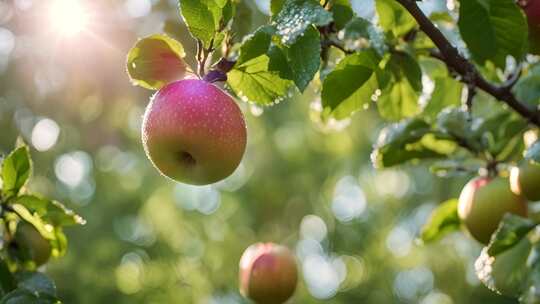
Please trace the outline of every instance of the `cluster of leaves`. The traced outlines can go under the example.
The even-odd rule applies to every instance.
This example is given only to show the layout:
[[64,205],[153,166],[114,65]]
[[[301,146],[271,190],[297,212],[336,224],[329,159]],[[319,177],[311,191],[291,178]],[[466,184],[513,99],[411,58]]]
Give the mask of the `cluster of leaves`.
[[[303,93],[310,85],[321,92],[322,118],[345,119],[358,111],[375,105],[381,117],[391,123],[381,131],[372,155],[374,166],[381,168],[426,160],[432,161],[432,172],[438,175],[477,174],[482,168],[492,174],[524,158],[540,162],[540,142],[527,148],[522,136],[532,128],[525,119],[484,93],[476,91],[474,82],[453,70],[426,33],[421,31],[415,18],[396,0],[375,0],[377,17],[370,21],[355,15],[348,0],[271,0],[271,21],[235,43],[230,33],[236,12],[236,0],[179,0],[180,13],[191,34],[198,42],[198,76],[204,78],[207,65],[206,59],[223,44],[221,58],[210,68],[227,76],[215,78],[226,81],[228,86],[241,100],[261,105],[273,105],[294,92]],[[506,84],[514,75],[525,74],[514,82],[511,92],[527,108],[535,110],[540,102],[540,70],[537,60],[526,56],[530,52],[527,19],[514,0],[461,1],[456,11],[440,11],[428,16],[487,79],[496,85]],[[139,41],[128,55],[128,72],[134,83],[152,89],[158,89],[170,81],[161,68],[174,66],[170,61],[180,63],[185,55],[181,43],[163,35],[153,35]],[[436,209],[421,235],[425,242],[436,240],[446,233],[460,227],[457,211],[457,200],[449,200]],[[496,261],[520,241],[508,245],[508,227],[515,218],[507,218],[480,260]],[[539,284],[538,271],[528,265],[527,272],[521,277],[532,285]],[[515,289],[524,292],[524,299],[540,299],[540,295],[530,294],[534,288]],[[531,228],[527,240],[534,239],[535,230]],[[485,267],[479,267],[479,276],[483,277]],[[487,104],[487,110],[482,111],[479,103]],[[490,279],[482,279],[490,287]],[[520,71],[510,71],[515,65]]]
[[56,288],[53,282],[45,275],[37,271],[37,268],[46,262],[50,256],[60,257],[65,254],[67,247],[67,239],[63,231],[63,227],[73,225],[81,225],[85,223],[84,219],[57,201],[46,199],[28,192],[25,187],[32,173],[32,163],[28,147],[21,145],[4,158],[1,166],[0,217],[2,236],[2,243],[0,251],[0,303],[12,304],[23,303],[60,303],[56,295]]

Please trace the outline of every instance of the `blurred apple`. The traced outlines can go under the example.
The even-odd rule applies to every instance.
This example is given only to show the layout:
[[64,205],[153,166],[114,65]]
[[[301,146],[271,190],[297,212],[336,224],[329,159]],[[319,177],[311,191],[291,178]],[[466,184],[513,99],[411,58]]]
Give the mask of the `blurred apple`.
[[527,216],[527,207],[525,199],[511,192],[508,178],[498,177],[493,178],[485,177],[480,177],[472,180],[467,183],[460,194],[458,206],[458,214],[470,234],[481,243],[488,244],[492,234],[497,228],[504,214],[511,213],[522,216]]
[[283,246],[271,243],[257,243],[247,248],[240,261],[240,290],[243,295],[260,304],[280,304],[285,302],[291,297],[295,290],[297,283],[297,265],[294,256],[289,249]]
[[510,176],[510,182],[511,188],[514,193],[518,195],[523,195],[527,199],[531,201],[540,201],[540,165],[527,161],[522,164],[518,167],[512,168]]
[[179,182],[197,185],[210,184],[221,180],[232,174],[239,164],[246,148],[247,134],[245,122],[241,111],[233,98],[212,84],[202,80],[194,79],[187,79],[168,84],[157,92],[152,99],[145,112],[142,129],[142,140],[147,155],[157,169],[164,175]]

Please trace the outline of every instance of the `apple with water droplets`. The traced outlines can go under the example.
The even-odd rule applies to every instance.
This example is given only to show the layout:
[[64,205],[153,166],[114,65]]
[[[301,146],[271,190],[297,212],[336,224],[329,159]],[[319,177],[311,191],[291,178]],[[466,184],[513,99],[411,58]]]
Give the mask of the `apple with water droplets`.
[[142,140],[146,154],[156,168],[164,175],[176,181],[189,184],[200,185],[210,184],[221,180],[233,173],[238,166],[245,152],[247,137],[246,125],[242,112],[232,97],[216,86],[203,80],[195,79],[185,79],[168,84],[160,89],[152,98],[145,111],[142,128]]
[[475,239],[484,244],[489,242],[492,234],[498,227],[501,220],[506,213],[510,213],[525,217],[527,214],[527,207],[526,200],[522,197],[513,193],[511,190],[508,178],[502,177],[478,177],[468,182],[463,189],[459,197],[458,210],[458,214],[468,231]]
[[286,302],[293,294],[296,288],[298,278],[297,265],[294,255],[287,247],[272,243],[256,243],[247,248],[243,254],[240,261],[239,268],[240,290],[241,294],[259,304],[280,304]]

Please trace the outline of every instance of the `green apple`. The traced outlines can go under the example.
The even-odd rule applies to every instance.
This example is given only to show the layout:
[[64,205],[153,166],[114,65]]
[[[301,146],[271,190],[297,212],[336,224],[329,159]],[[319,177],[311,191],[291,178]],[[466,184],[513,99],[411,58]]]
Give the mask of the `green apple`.
[[460,194],[458,206],[458,214],[468,231],[475,239],[484,244],[488,243],[492,234],[497,228],[504,214],[511,213],[522,216],[527,216],[527,207],[526,200],[522,197],[513,193],[510,188],[508,178],[498,177],[493,178],[485,177],[480,177],[472,180],[467,183]]
[[221,180],[232,174],[239,164],[245,151],[247,139],[246,125],[241,111],[233,98],[211,83],[197,79],[185,79],[167,85],[159,90],[153,97],[144,114],[142,130],[142,139],[144,148],[148,157],[156,168],[164,175],[179,182],[197,185],[210,184]]
[[298,278],[297,269],[297,264],[294,256],[289,249],[283,246],[271,243],[259,243],[249,246],[241,257],[239,277],[240,281],[240,290],[243,295],[259,304],[280,304],[286,302],[293,294],[296,288]]
[[531,201],[540,201],[540,165],[527,161],[522,164],[518,167],[512,168],[510,176],[510,183],[512,191],[516,194],[524,196],[527,199]]
[[51,246],[49,242],[40,234],[36,228],[27,222],[22,221],[17,224],[15,235],[15,241],[18,246],[29,253],[31,258],[35,263],[38,266],[45,264],[49,259],[51,255]]

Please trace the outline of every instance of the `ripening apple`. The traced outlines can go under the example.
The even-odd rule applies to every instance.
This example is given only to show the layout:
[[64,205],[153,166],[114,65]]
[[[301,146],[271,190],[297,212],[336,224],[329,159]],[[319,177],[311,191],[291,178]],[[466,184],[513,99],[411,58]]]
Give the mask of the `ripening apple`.
[[540,51],[540,0],[520,0],[518,2],[523,9],[527,17],[529,28],[529,34],[530,48],[532,53],[538,54]]
[[44,265],[49,259],[51,255],[51,246],[49,242],[41,235],[35,227],[30,224],[26,222],[19,222],[17,225],[15,235],[15,240],[16,244],[29,253],[31,258],[35,262],[36,266]]
[[270,243],[258,243],[248,247],[241,257],[239,266],[240,292],[246,297],[251,299],[259,304],[280,304],[286,302],[294,293],[297,283],[298,278],[296,261],[294,256],[289,249],[281,245]]
[[148,157],[156,168],[164,175],[174,180],[188,184],[201,185],[213,183],[221,180],[232,174],[239,164],[243,156],[246,147],[247,135],[246,127],[242,112],[231,96],[212,84],[203,80],[195,79],[184,79],[167,85],[159,90],[152,98],[144,115],[142,130],[143,145]]
[[527,199],[531,201],[540,201],[540,165],[530,162],[525,162],[518,167],[512,168],[510,176],[510,183],[512,191],[516,194],[524,196]]
[[511,213],[522,216],[527,216],[527,205],[524,198],[513,193],[510,188],[508,178],[498,177],[493,178],[487,177],[480,177],[472,180],[467,183],[460,194],[458,208],[458,215],[471,235],[481,243],[488,244],[492,234],[497,228],[504,214]]

